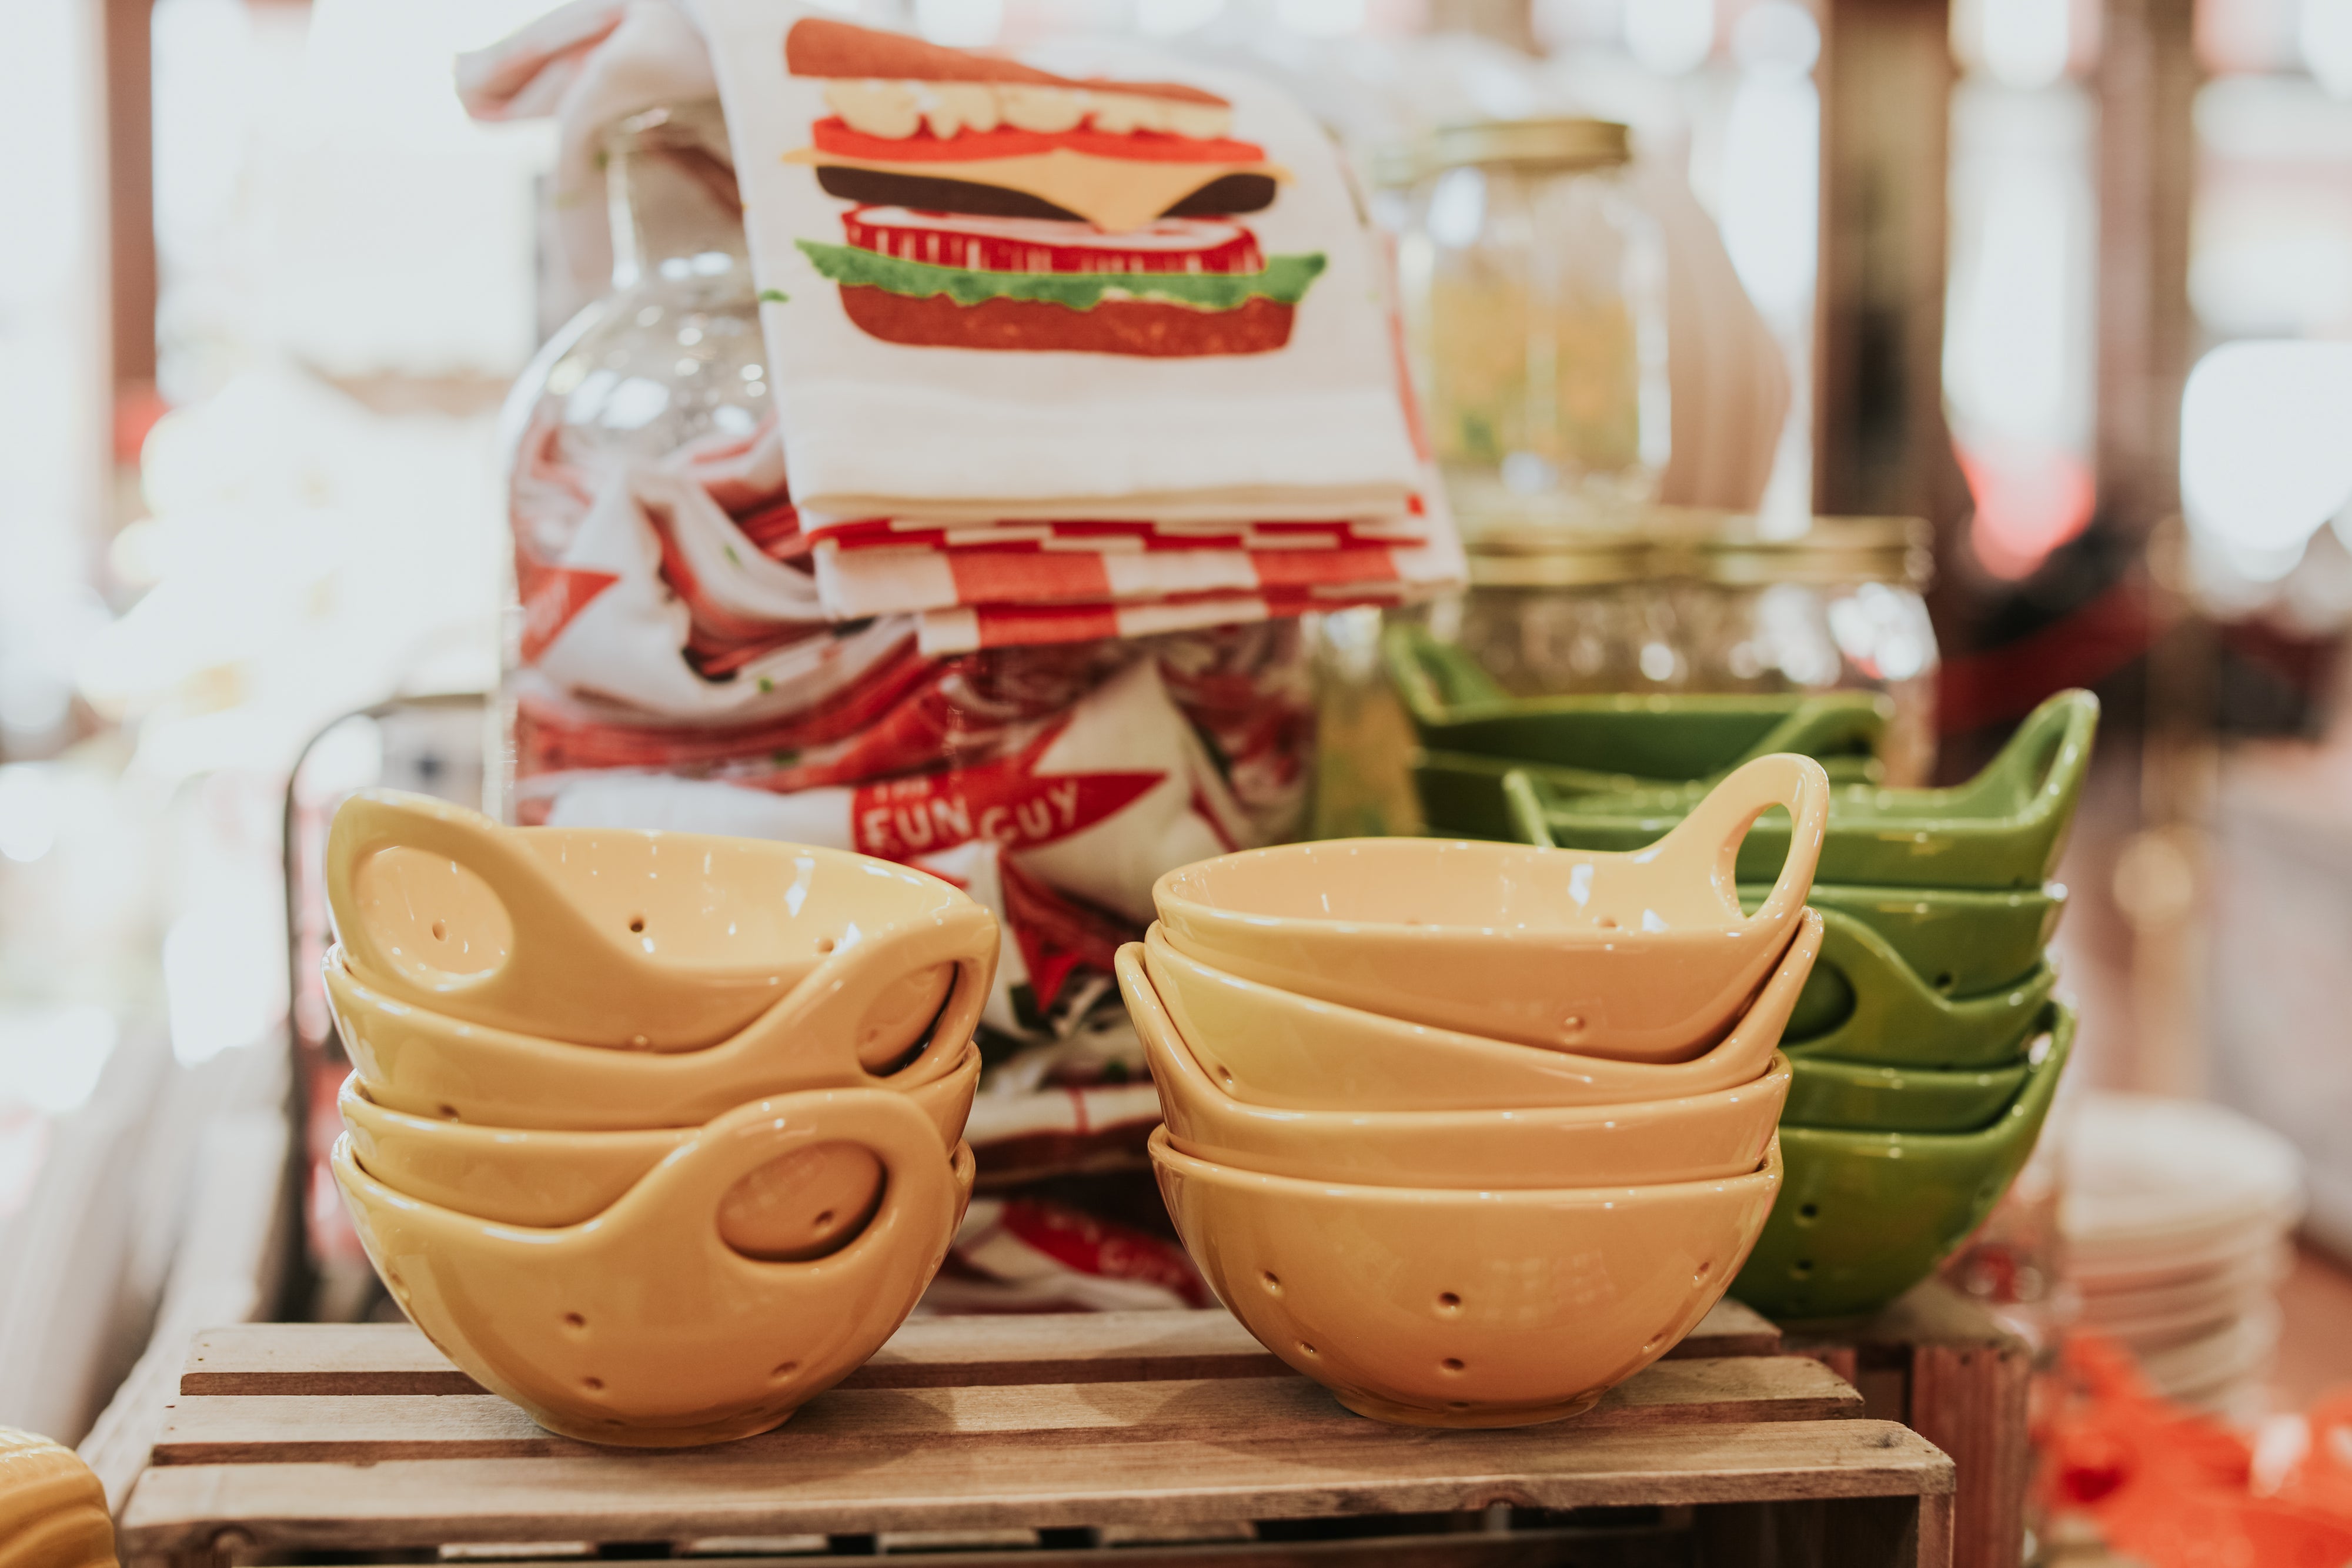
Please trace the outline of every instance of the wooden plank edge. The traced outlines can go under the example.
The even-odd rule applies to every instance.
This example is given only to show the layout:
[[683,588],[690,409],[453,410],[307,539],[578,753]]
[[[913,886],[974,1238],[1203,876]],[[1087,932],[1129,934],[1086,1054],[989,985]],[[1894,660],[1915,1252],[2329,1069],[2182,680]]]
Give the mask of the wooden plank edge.
[[[1181,1312],[1035,1314],[1014,1318],[958,1317],[912,1320],[840,1386],[855,1389],[1010,1385],[1025,1383],[1132,1382],[1269,1375],[1282,1364],[1221,1309]],[[481,1387],[405,1325],[235,1324],[194,1335],[178,1390],[188,1396],[427,1396],[478,1394]],[[1726,1298],[1665,1359],[1720,1358],[1780,1354],[1780,1331],[1752,1310]],[[317,1364],[337,1360],[377,1364]]]
[[[124,1510],[119,1534],[125,1554],[165,1552],[203,1545],[231,1521],[258,1549],[365,1549],[544,1539],[679,1540],[700,1536],[865,1532],[893,1529],[1026,1528],[1479,1511],[1495,1504],[1549,1509],[1908,1496],[1948,1498],[1955,1487],[1952,1460],[1899,1423],[1855,1420],[1654,1428],[1613,1436],[1611,1459],[1574,1468],[1574,1449],[1541,1454],[1547,1468],[1478,1466],[1507,1456],[1464,1454],[1456,1473],[1396,1474],[1373,1480],[1333,1453],[1316,1475],[1207,1484],[1172,1479],[1191,1444],[1168,1444],[1168,1483],[1104,1491],[1100,1477],[1049,1487],[1027,1466],[1028,1487],[967,1497],[782,1496],[756,1465],[726,1466],[740,1476],[671,1474],[650,1500],[622,1482],[628,1458],[484,1460],[457,1466],[436,1461],[162,1467],[142,1475]],[[1065,1445],[1069,1468],[1084,1471],[1100,1444]],[[1398,1451],[1428,1463],[1445,1456],[1433,1442]],[[1292,1469],[1314,1466],[1319,1456],[1291,1448],[1284,1458]],[[1790,1455],[1791,1430],[1804,1432],[1810,1462]],[[1824,1440],[1843,1445],[1833,1458],[1818,1457]]]

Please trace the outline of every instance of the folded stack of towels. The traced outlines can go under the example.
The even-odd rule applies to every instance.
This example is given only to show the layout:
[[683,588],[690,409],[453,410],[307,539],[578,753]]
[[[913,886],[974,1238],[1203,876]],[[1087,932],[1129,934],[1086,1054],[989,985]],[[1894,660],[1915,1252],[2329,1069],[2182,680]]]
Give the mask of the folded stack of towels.
[[1097,45],[1042,66],[971,53],[750,0],[708,0],[700,6],[735,149],[792,491],[824,609],[835,618],[918,614],[925,652],[1156,632],[1401,599],[1461,580],[1461,552],[1418,448],[1381,256],[1330,142],[1304,113],[1269,88],[1148,58]]

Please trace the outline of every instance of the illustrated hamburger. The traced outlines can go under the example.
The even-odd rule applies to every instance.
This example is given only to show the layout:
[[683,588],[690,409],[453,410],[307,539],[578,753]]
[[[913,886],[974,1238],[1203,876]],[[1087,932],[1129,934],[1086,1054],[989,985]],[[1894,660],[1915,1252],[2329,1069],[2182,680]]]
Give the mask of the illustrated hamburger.
[[845,244],[798,242],[820,272],[839,286],[845,313],[866,333],[893,343],[983,350],[1091,351],[1158,357],[1269,352],[1287,343],[1296,306],[1325,265],[1321,255],[1267,257],[1234,215],[1266,209],[1287,176],[1255,144],[1230,139],[1231,104],[1185,84],[1082,80],[834,20],[799,20],[785,37],[786,67],[793,76],[824,78],[829,116],[812,126],[812,145],[787,157],[814,167],[822,190],[856,205],[844,214]]

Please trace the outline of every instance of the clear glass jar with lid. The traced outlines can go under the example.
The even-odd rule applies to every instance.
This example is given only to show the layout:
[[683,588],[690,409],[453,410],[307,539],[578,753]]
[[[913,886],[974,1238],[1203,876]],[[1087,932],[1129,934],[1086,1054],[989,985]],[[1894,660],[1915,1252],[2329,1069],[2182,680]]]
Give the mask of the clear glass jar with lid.
[[1658,577],[1658,550],[1643,534],[1517,527],[1491,528],[1470,547],[1468,591],[1432,610],[1432,632],[1463,646],[1506,693],[1517,696],[1585,693],[1659,692],[1686,689],[1691,670],[1668,584]]
[[1882,745],[1887,784],[1925,785],[1935,765],[1937,643],[1922,595],[1932,566],[1928,526],[1915,518],[1817,517],[1800,534],[1766,533],[1753,518],[1696,510],[1646,507],[1630,533],[1525,527],[1493,528],[1469,544],[1470,590],[1431,611],[1431,630],[1463,647],[1510,695],[1879,691],[1892,698],[1895,713]]
[[1624,125],[1581,118],[1469,124],[1441,129],[1420,152],[1399,257],[1405,313],[1433,447],[1466,534],[1520,525],[1627,527],[1654,497],[1671,443],[1663,237],[1623,185],[1630,148]]
[[1675,571],[1675,612],[1692,661],[1692,689],[1724,692],[1866,689],[1885,692],[1895,705],[1895,716],[1882,746],[1886,784],[1901,787],[1926,785],[1932,774],[1936,752],[1936,685],[1940,656],[1923,594],[1932,573],[1931,531],[1925,520],[1893,517],[1815,517],[1804,531],[1780,536],[1760,530],[1754,518],[1732,517],[1685,534],[1669,546],[1685,557]]

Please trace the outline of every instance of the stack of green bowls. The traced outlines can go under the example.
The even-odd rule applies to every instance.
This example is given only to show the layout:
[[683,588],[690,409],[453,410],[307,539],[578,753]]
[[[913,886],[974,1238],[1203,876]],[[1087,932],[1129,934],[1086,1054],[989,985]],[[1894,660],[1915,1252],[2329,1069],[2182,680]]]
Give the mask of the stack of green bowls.
[[[2073,1041],[2074,1013],[2052,996],[2055,977],[2044,953],[2066,894],[2049,881],[2081,791],[2099,710],[2095,697],[2077,690],[2051,698],[2026,719],[1996,759],[1970,782],[1946,789],[1895,789],[1852,782],[1836,789],[1811,902],[1826,921],[1822,952],[1782,1039],[1795,1073],[1780,1131],[1788,1177],[1776,1210],[1732,1293],[1785,1321],[1865,1315],[1924,1279],[1982,1222],[2030,1155]],[[1704,783],[1665,777],[1668,763],[1699,768],[1733,746],[1845,745],[1870,730],[1868,696],[1499,699],[1465,681],[1446,691],[1437,672],[1459,670],[1424,637],[1391,639],[1391,667],[1418,723],[1426,747],[1415,772],[1431,832],[1496,835],[1573,848],[1630,851],[1656,841],[1689,810]],[[1759,820],[1738,853],[1743,902],[1759,898],[1788,850],[1785,816]],[[1725,704],[1780,702],[1781,716],[1750,724],[1744,741]],[[1467,750],[1464,741],[1523,747],[1521,760]],[[1611,779],[1610,758],[1638,761],[1645,779]],[[1838,698],[1853,724],[1843,732],[1827,718]],[[1608,750],[1575,746],[1609,727]],[[1843,752],[1851,778],[1861,759]]]
[[1695,804],[1714,783],[1755,757],[1786,751],[1822,761],[1833,784],[1878,783],[1883,774],[1876,749],[1894,712],[1888,698],[1871,693],[1675,695],[1573,695],[1517,699],[1505,694],[1466,652],[1412,625],[1394,625],[1384,633],[1385,660],[1421,743],[1412,770],[1425,822],[1433,833],[1495,839],[1517,836],[1502,785],[1509,772],[1527,768],[1561,795],[1670,796]]

